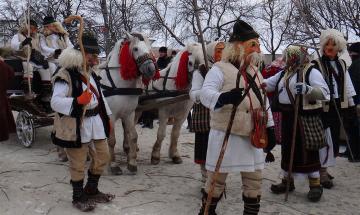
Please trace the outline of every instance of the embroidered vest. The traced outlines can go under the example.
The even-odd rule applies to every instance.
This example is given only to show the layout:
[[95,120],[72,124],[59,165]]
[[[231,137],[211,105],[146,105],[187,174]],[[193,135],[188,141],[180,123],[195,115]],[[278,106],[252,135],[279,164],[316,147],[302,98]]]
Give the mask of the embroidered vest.
[[[347,79],[346,72],[347,72],[346,65],[344,61],[339,59],[338,62],[340,63],[342,71],[337,71],[339,72],[343,72],[343,82],[341,83],[344,88],[344,89],[341,96],[340,94],[339,97],[341,100],[341,108],[348,108],[349,102],[347,97],[346,88],[346,81],[347,83],[346,77]],[[316,65],[323,76],[328,85],[331,84],[328,76],[329,72],[326,69],[325,65],[322,63],[320,58],[317,59],[313,61]],[[329,103],[327,102],[323,102],[323,108],[326,113],[329,109]],[[339,92],[338,92],[339,94],[341,93]]]
[[[261,106],[259,101],[256,96],[252,89],[250,90],[248,95],[245,98],[240,104],[237,109],[232,128],[231,133],[236,135],[245,136],[249,136],[253,128],[254,124],[252,119],[252,115],[250,107],[250,101],[249,96],[250,96],[252,104],[253,109],[258,108]],[[223,86],[219,91],[224,92],[229,91],[236,88],[236,84],[237,76],[239,70],[230,63],[226,63],[221,61],[214,64],[214,66],[218,66],[223,74],[224,78]],[[225,132],[229,121],[232,110],[233,105],[225,105],[217,111],[211,111],[210,124],[210,128],[220,130]],[[241,74],[239,88],[246,88],[244,77]],[[259,88],[262,81],[262,77],[260,73],[257,74],[259,78],[255,78],[255,81]],[[251,70],[253,69],[248,69],[248,73],[252,76],[258,71]]]

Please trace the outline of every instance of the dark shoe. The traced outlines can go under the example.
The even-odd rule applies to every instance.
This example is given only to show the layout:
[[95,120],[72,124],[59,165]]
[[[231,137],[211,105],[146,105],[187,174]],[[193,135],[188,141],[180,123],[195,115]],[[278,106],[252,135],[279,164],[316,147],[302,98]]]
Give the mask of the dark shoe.
[[[282,194],[286,192],[287,180],[287,178],[283,178],[281,183],[277,184],[272,184],[271,187],[271,191],[276,194]],[[289,192],[291,192],[295,190],[294,181],[295,180],[291,179],[290,182]]]
[[325,181],[321,181],[321,185],[325,188],[327,189],[331,189],[334,185],[332,181],[333,180],[327,180]]
[[101,175],[92,174],[89,170],[88,172],[88,180],[86,185],[84,189],[84,193],[86,194],[89,199],[94,201],[97,203],[106,203],[112,201],[115,197],[115,195],[102,193],[98,189],[98,184],[100,176]]
[[246,215],[257,215],[259,213],[260,207],[260,202],[261,196],[259,196],[256,198],[245,197],[243,194],[244,208],[243,214]]
[[333,178],[332,176],[328,174],[327,169],[328,168],[321,168],[320,171],[320,184],[321,184],[323,188],[330,189],[333,187],[333,183],[331,178]]
[[96,206],[96,203],[88,198],[84,195],[79,199],[75,200],[72,201],[73,206],[83,212],[88,212],[94,210]]
[[310,190],[307,195],[308,199],[312,202],[318,202],[321,198],[323,192],[323,188],[320,186],[313,186],[315,187],[310,187]]
[[[213,197],[211,201],[208,213],[208,215],[217,215],[215,211],[218,203],[222,197],[222,194],[221,196],[217,198]],[[208,195],[205,190],[201,193],[203,194],[202,201],[202,206],[198,214],[199,215],[204,215],[205,213],[206,202],[207,200]]]
[[107,203],[112,201],[115,197],[115,195],[106,193],[102,193],[101,191],[97,190],[96,189],[95,193],[88,193],[85,188],[85,192],[89,200],[91,200],[97,203]]
[[84,192],[83,187],[83,180],[79,180],[81,181],[71,181],[71,184],[73,188],[73,200],[72,202],[73,206],[81,211],[86,212],[94,210],[95,206],[96,208],[96,203],[93,201],[88,199]]

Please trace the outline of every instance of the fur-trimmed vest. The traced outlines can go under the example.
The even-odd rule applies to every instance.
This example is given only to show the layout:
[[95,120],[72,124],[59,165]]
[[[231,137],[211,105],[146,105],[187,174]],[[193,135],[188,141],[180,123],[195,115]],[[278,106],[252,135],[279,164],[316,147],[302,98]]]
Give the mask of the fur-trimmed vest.
[[[338,85],[342,90],[338,91],[339,96],[341,104],[341,108],[348,108],[349,104],[349,103],[346,90],[346,85],[347,81],[346,78],[346,74],[347,70],[345,61],[341,59],[337,59],[336,62],[337,68],[339,73],[342,73],[342,83],[338,83]],[[319,58],[317,59],[312,61],[312,63],[314,63],[316,69],[318,69],[322,74],[330,89],[331,89],[332,85],[331,79],[332,80],[333,78],[329,73],[328,67],[332,65],[326,65],[326,60],[321,59],[323,58]],[[323,109],[327,112],[329,109],[329,104],[327,101],[324,105]],[[332,96],[331,94],[331,99],[332,99],[333,94]],[[332,94],[334,92],[329,92]]]
[[[55,113],[53,131],[51,135],[54,144],[66,148],[81,148],[81,135],[80,133],[81,119],[83,112],[83,105],[79,105],[76,100],[77,97],[81,95],[83,91],[82,86],[82,82],[80,77],[80,73],[77,67],[68,69],[62,68],[53,76],[52,81],[53,84],[58,81],[62,81],[67,83],[69,87],[67,97],[73,97],[74,101],[72,104],[72,110],[69,116],[58,113]],[[107,114],[103,98],[101,93],[100,94],[100,98],[98,99],[98,103],[100,110],[100,116],[102,120],[106,137],[109,137],[109,118]],[[96,88],[99,93],[101,89],[100,86],[99,78],[93,71],[92,76],[96,83]]]
[[[248,95],[239,105],[234,119],[232,128],[231,133],[236,135],[245,136],[249,136],[253,129],[254,123],[253,123],[249,96],[251,99],[253,109],[259,108],[261,105],[253,90],[250,90]],[[220,91],[223,92],[229,91],[236,88],[236,84],[237,76],[239,70],[234,66],[230,63],[226,63],[221,61],[214,64],[216,66],[222,71],[224,79],[223,85]],[[210,128],[220,130],[225,132],[227,128],[228,123],[232,110],[233,105],[225,105],[217,111],[211,111]],[[241,75],[240,80],[239,88],[243,88],[246,89],[245,81],[243,76]],[[258,78],[254,79],[259,88],[262,81],[262,77],[260,73],[258,73]],[[247,71],[252,77],[257,71],[251,69]]]

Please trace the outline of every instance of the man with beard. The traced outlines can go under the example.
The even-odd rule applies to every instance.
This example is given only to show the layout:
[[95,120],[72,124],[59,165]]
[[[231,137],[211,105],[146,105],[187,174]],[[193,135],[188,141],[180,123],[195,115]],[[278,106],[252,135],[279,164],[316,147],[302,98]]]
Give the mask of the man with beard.
[[28,78],[30,75],[30,84],[32,84],[33,75],[33,71],[38,71],[41,79],[41,83],[35,83],[34,89],[36,93],[40,94],[41,101],[44,103],[48,103],[50,99],[51,89],[51,85],[50,81],[51,77],[49,69],[49,65],[45,58],[41,53],[43,51],[40,42],[41,35],[38,32],[38,25],[34,20],[30,20],[30,37],[27,37],[28,33],[28,23],[23,23],[19,29],[18,33],[14,35],[11,41],[11,47],[13,50],[18,52],[18,54],[27,56],[28,52],[30,53],[30,63],[29,68],[26,62],[23,62],[24,74],[24,79],[22,84],[24,92],[27,93],[29,88],[28,83]]
[[[269,78],[264,80],[267,92],[274,92],[276,101],[272,101],[278,104],[278,108],[282,114],[282,125],[281,132],[282,136],[281,155],[281,166],[283,178],[281,183],[271,186],[272,193],[281,194],[286,192],[286,187],[288,180],[289,164],[293,158],[293,165],[291,171],[296,175],[304,175],[308,177],[310,190],[307,195],[309,200],[315,202],[319,201],[322,195],[323,190],[320,184],[320,173],[319,175],[320,166],[319,149],[325,146],[325,141],[324,130],[321,119],[322,105],[322,100],[329,100],[329,90],[325,81],[319,71],[312,66],[309,62],[307,50],[303,47],[297,46],[288,46],[284,53],[284,57],[286,65],[284,70]],[[294,111],[296,107],[295,97],[299,97],[300,101],[298,120],[295,137],[292,136],[294,128]],[[291,157],[292,138],[295,138],[294,158]],[[290,187],[289,191],[295,190],[294,179],[290,177]]]
[[[87,72],[82,70],[83,57],[80,51],[79,45],[65,50],[59,57],[59,64],[62,68],[52,77],[54,88],[51,102],[51,106],[55,112],[54,125],[52,135],[52,139],[54,144],[64,148],[69,159],[69,167],[71,178],[71,182],[73,189],[73,206],[82,211],[92,211],[95,207],[95,203],[103,203],[110,202],[115,196],[111,194],[106,194],[99,191],[98,186],[99,179],[110,159],[107,138],[111,129],[111,124],[108,116],[111,112],[100,88],[99,78],[94,72],[93,67],[99,63],[98,57],[99,49],[96,38],[90,34],[84,33],[82,40],[84,47],[89,80],[86,79]],[[85,187],[83,187],[87,156],[89,153],[91,161],[88,172],[88,179]],[[90,87],[87,89],[87,81],[90,81]],[[83,116],[83,111],[86,105],[87,108]]]
[[[320,39],[320,53],[321,57],[313,61],[315,68],[321,72],[328,85],[330,92],[330,101],[324,104],[323,121],[324,127],[325,129],[330,128],[333,147],[333,153],[328,153],[332,150],[320,150],[320,157],[327,157],[328,160],[339,155],[339,149],[340,123],[337,111],[342,115],[344,111],[355,112],[355,105],[352,97],[356,95],[355,91],[344,60],[339,59],[339,56],[346,51],[346,41],[342,33],[334,29],[328,29],[321,32]],[[323,165],[320,171],[321,183],[324,188],[330,189],[333,185],[332,178],[327,171],[327,165]]]
[[[67,48],[68,47],[74,47],[69,39],[69,35],[67,31],[63,28],[62,24],[54,19],[54,17],[50,16],[46,16],[43,20],[43,35],[44,35],[41,39],[40,43],[43,50],[43,55],[45,55],[51,62],[56,63],[56,60],[63,50]],[[56,65],[50,65],[52,71],[50,72],[54,73],[56,69]]]
[[[201,104],[210,109],[210,129],[206,162],[206,167],[208,174],[202,199],[202,206],[198,215],[203,215],[205,208],[207,198],[210,190],[215,168],[224,139],[233,106],[237,107],[237,109],[227,147],[222,164],[219,171],[218,176],[215,180],[215,187],[210,206],[209,215],[216,215],[215,209],[224,192],[225,184],[228,173],[233,172],[240,172],[242,177],[243,189],[244,214],[258,214],[260,207],[262,176],[261,172],[264,167],[264,159],[263,150],[252,145],[250,138],[255,123],[252,118],[252,111],[260,106],[264,102],[261,95],[260,85],[262,81],[262,77],[256,66],[260,53],[259,35],[254,30],[251,26],[242,20],[237,20],[234,26],[233,32],[223,51],[221,61],[214,64],[206,76],[200,95]],[[270,110],[267,111],[268,121],[267,125],[269,138],[268,152],[275,144],[275,137],[271,112]],[[249,87],[249,93],[242,100],[243,89]],[[238,87],[237,82],[238,76],[240,80]]]

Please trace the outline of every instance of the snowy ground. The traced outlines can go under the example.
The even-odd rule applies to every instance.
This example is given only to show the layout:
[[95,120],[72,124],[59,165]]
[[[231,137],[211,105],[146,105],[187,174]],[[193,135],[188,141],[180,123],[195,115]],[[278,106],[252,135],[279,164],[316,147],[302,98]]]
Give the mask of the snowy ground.
[[[193,134],[188,132],[183,126],[179,143],[179,148],[182,154],[184,162],[179,165],[173,165],[167,157],[167,151],[169,143],[169,136],[164,140],[162,151],[162,162],[156,166],[150,165],[150,157],[151,147],[155,140],[155,130],[137,128],[139,135],[139,144],[140,150],[138,158],[139,169],[137,175],[125,174],[121,176],[111,176],[107,174],[103,176],[100,185],[102,191],[115,193],[116,199],[110,204],[99,204],[92,214],[143,215],[195,215],[198,211],[201,197],[200,190],[202,186],[200,179],[199,168],[193,162]],[[37,129],[37,139],[32,148],[28,149],[19,145],[15,136],[8,141],[0,143],[0,215],[18,215],[47,214],[51,215],[76,214],[82,214],[72,207],[71,202],[72,189],[69,183],[69,176],[66,163],[57,162],[56,150],[50,142],[49,134],[51,127]],[[360,164],[353,164],[342,158],[338,159],[337,167],[329,170],[335,177],[335,187],[331,190],[324,190],[324,195],[319,203],[309,203],[306,198],[308,187],[305,180],[296,180],[296,191],[289,196],[289,201],[285,203],[283,194],[279,196],[268,192],[271,184],[279,181],[279,147],[275,151],[276,162],[266,166],[263,176],[263,195],[261,203],[261,214],[282,214],[286,215],[309,214],[360,214]],[[232,174],[227,180],[227,199],[219,202],[218,214],[225,215],[242,214],[241,181],[239,174]],[[118,144],[119,152],[116,157],[125,168],[125,158]],[[121,124],[117,123],[118,140],[122,141]],[[166,133],[170,133],[170,125]],[[158,124],[154,123],[156,129]]]

